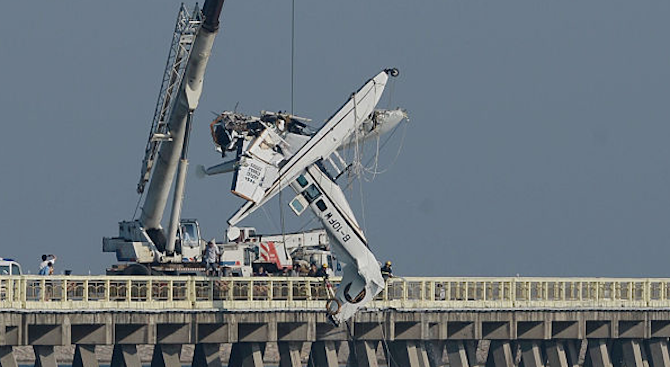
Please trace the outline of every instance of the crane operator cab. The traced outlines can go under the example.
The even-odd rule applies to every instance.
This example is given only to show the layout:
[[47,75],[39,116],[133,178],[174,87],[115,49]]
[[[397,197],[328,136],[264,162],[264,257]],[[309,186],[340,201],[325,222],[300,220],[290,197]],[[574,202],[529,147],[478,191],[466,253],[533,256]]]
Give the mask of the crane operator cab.
[[176,252],[181,253],[184,261],[201,261],[201,255],[204,249],[203,240],[201,240],[200,229],[197,221],[189,219],[181,219],[178,234],[179,240],[176,245]]

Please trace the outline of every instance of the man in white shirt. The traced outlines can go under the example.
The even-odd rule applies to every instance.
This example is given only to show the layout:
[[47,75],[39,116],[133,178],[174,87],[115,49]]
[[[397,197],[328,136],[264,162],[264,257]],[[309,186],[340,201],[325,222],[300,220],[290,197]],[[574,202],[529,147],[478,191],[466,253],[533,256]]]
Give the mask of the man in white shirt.
[[44,254],[43,256],[42,254],[42,261],[39,266],[39,270],[38,274],[41,275],[48,275],[49,273],[49,264],[51,264],[53,270],[53,266],[57,258],[54,254],[50,254],[48,255]]
[[217,247],[213,238],[208,244],[204,252],[204,257],[206,275],[212,275],[212,276],[217,274],[217,264],[219,260],[220,254],[220,249]]

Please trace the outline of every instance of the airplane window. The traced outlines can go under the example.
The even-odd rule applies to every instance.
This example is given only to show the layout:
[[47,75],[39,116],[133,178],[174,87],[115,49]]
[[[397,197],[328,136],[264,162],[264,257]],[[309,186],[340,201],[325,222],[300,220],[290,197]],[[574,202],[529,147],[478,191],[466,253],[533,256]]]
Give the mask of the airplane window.
[[327,207],[323,200],[320,200],[316,202],[316,206],[322,211],[324,211],[328,208]]
[[294,200],[291,202],[291,206],[293,206],[294,210],[297,212],[301,213],[304,209],[303,205],[301,204],[299,200]]
[[306,178],[302,175],[301,175],[297,178],[297,182],[301,185],[300,186],[304,188],[305,187],[308,185],[308,182]]
[[9,266],[0,266],[0,275],[9,275]]
[[312,184],[304,191],[303,192],[304,197],[306,198],[309,203],[311,203],[321,195],[321,193],[318,189],[314,184]]
[[19,266],[15,264],[13,264],[11,265],[12,271],[12,275],[21,275],[21,273],[19,269]]

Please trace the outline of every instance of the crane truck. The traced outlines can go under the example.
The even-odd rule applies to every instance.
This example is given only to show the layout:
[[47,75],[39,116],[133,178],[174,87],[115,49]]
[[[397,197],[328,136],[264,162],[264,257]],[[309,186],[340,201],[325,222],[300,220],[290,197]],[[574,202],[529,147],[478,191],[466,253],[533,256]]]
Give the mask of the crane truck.
[[[106,270],[108,275],[142,275],[157,274],[180,275],[203,275],[202,253],[206,244],[197,220],[180,218],[188,163],[187,155],[192,118],[201,94],[206,67],[219,27],[219,17],[225,0],[206,0],[201,10],[197,7],[190,12],[183,4],[179,11],[161,87],[145,151],[137,192],[145,196],[139,219],[119,222],[119,236],[103,238],[103,252],[114,252],[119,263]],[[223,254],[218,265],[220,275],[248,276],[260,266],[273,273],[279,273],[292,267],[294,262],[306,259],[330,264],[337,263],[330,253],[327,237],[323,229],[311,231],[270,236],[258,235],[253,228],[235,228],[235,234],[228,233],[229,242],[218,244]],[[161,224],[173,182],[174,189],[168,227],[164,229]]]

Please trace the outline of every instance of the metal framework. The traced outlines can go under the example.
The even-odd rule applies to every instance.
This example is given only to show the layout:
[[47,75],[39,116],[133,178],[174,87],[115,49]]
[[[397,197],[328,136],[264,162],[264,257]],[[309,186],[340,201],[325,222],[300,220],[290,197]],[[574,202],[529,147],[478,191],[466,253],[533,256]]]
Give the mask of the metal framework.
[[147,182],[148,182],[153,164],[160,141],[170,139],[167,123],[173,101],[173,97],[178,91],[196,34],[202,22],[202,14],[197,5],[191,13],[183,3],[179,10],[166,65],[147,143],[145,150],[145,156],[143,160],[140,178],[137,188],[138,193],[142,193]]
[[[218,278],[196,277],[44,276],[1,276],[0,281],[0,309],[96,310],[115,309],[163,310],[168,309],[192,310],[215,309],[244,310],[292,309],[297,310],[324,309],[327,294],[323,281],[318,278]],[[424,309],[612,309],[670,308],[670,279],[634,278],[391,278],[383,290],[367,308]],[[330,280],[336,287],[339,282],[338,278]]]

